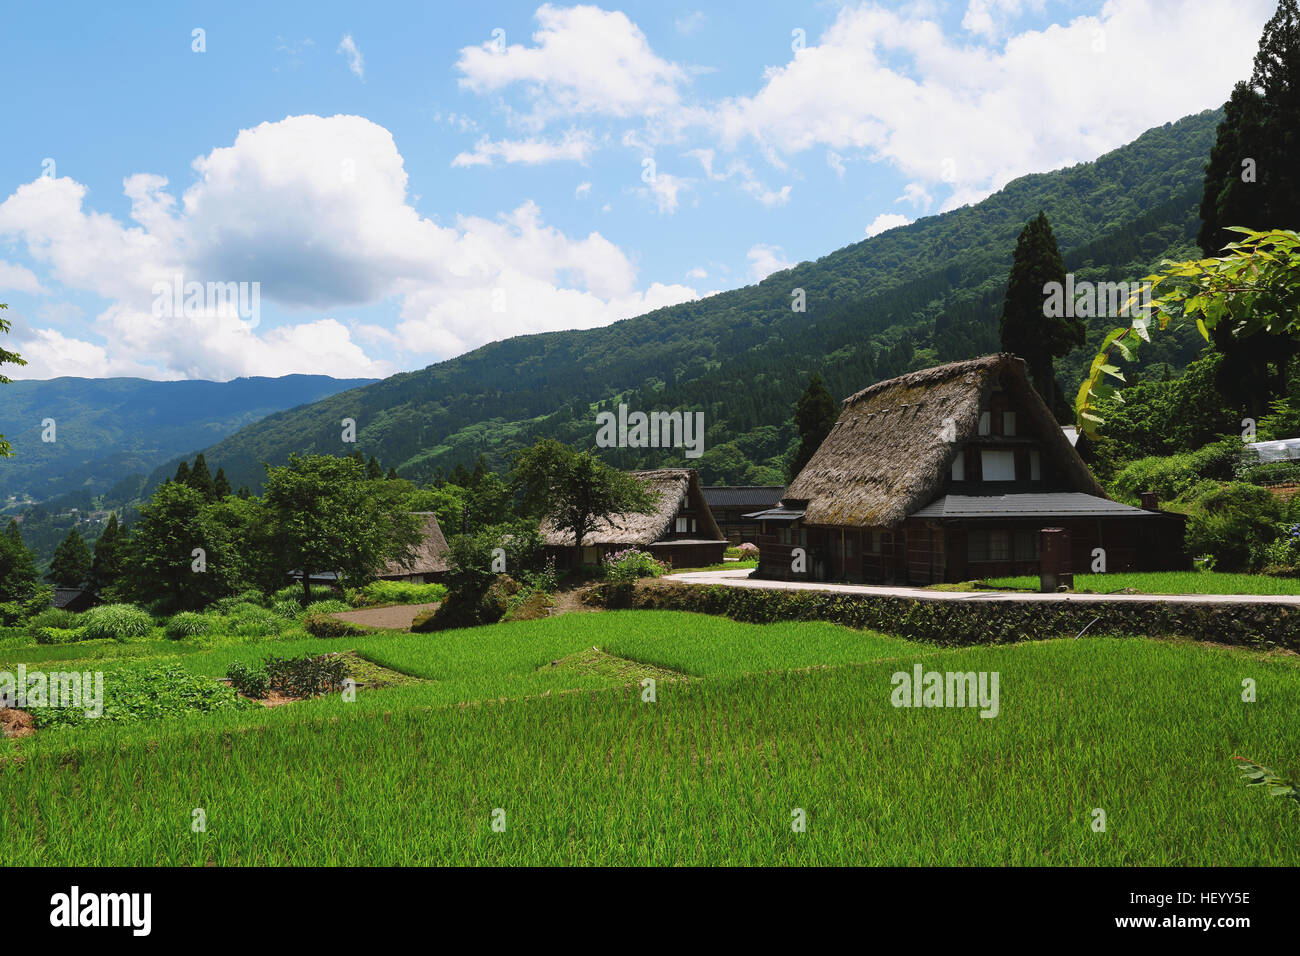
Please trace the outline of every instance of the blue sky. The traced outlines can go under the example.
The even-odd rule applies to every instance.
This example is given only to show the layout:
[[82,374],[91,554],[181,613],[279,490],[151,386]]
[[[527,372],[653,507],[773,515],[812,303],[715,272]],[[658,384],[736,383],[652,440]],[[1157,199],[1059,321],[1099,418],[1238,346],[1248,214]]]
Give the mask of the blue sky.
[[[10,91],[0,161],[0,294],[15,325],[9,341],[31,362],[12,377],[139,375],[152,378],[214,378],[306,372],[378,376],[423,366],[493,340],[528,332],[593,326],[748,283],[896,225],[981,199],[1017,176],[1092,159],[1154,126],[1221,103],[1249,65],[1274,0],[964,0],[906,3],[357,4],[312,3],[7,6],[0,38],[0,82]],[[247,309],[207,292],[207,283],[243,283]],[[160,289],[197,282],[204,295],[180,304]]]

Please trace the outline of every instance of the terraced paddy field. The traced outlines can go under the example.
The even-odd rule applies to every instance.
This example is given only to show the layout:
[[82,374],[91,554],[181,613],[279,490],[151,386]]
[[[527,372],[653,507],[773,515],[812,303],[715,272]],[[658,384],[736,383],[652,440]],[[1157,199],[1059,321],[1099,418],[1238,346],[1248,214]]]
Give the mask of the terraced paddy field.
[[[1099,637],[993,647],[941,649],[823,623],[754,625],[680,612],[625,611],[582,614],[440,634],[394,634],[193,648],[179,641],[79,662],[77,646],[0,649],[0,672],[17,666],[104,670],[106,687],[132,669],[169,668],[205,683],[222,676],[232,660],[349,650],[398,679],[377,690],[364,682],[351,703],[338,694],[271,708],[248,704],[154,719],[96,720],[0,742],[0,858],[14,865],[733,864],[1300,865],[1300,807],[1243,785],[1231,757],[1241,754],[1293,777],[1300,769],[1294,725],[1300,706],[1298,658],[1185,643]],[[979,707],[898,707],[896,673],[910,674],[921,671],[998,673],[997,715],[983,718]],[[1256,700],[1242,701],[1245,680],[1254,681]]]

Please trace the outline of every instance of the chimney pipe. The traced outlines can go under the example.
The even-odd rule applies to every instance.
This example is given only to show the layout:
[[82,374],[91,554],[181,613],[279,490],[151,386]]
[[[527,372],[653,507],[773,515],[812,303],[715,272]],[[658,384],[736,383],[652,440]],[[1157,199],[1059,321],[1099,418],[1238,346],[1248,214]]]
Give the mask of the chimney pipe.
[[1159,512],[1158,501],[1158,495],[1154,492],[1144,492],[1140,493],[1141,509],[1154,512]]

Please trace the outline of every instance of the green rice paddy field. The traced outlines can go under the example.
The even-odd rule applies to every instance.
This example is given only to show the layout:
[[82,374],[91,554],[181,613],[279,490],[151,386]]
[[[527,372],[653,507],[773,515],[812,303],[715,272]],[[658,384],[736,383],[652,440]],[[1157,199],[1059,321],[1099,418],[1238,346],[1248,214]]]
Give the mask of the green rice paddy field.
[[[1265,595],[1300,595],[1300,579],[1253,574],[1198,571],[1181,572],[1146,572],[1093,574],[1081,573],[1074,575],[1074,591],[1081,592],[1109,593],[1125,590],[1154,594],[1242,594]],[[1038,576],[1016,576],[988,579],[980,583],[997,588],[1039,590],[1040,582]]]
[[[111,682],[114,669],[167,663],[217,678],[234,659],[347,649],[416,680],[387,689],[361,690],[352,704],[336,696],[280,706],[132,723],[95,722],[0,743],[0,859],[11,865],[731,864],[1300,865],[1300,814],[1295,803],[1243,787],[1231,758],[1239,753],[1294,777],[1300,766],[1294,727],[1300,698],[1298,659],[1188,643],[1098,638],[943,650],[828,624],[751,625],[672,611],[585,613],[443,634],[295,640],[212,648],[140,645],[141,660],[120,656],[93,660]],[[903,709],[891,705],[891,676],[920,662],[929,671],[998,671],[1000,711],[989,720],[970,708]],[[0,670],[75,655],[69,646],[0,649]],[[638,680],[655,677],[657,701],[644,702]],[[1258,700],[1241,701],[1244,678],[1256,681]],[[191,832],[194,809],[206,813],[206,832]],[[1094,832],[1094,808],[1105,810],[1105,832]],[[805,833],[791,828],[795,810],[806,813]]]

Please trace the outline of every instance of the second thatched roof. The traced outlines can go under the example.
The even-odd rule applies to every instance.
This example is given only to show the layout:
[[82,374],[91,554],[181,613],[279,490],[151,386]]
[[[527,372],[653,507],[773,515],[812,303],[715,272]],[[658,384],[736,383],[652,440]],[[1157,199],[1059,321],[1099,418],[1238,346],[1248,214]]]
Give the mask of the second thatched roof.
[[[704,501],[697,473],[694,469],[658,469],[631,473],[660,495],[650,514],[629,513],[613,515],[607,520],[602,519],[584,536],[583,546],[648,546],[673,531],[675,518],[686,504],[700,524],[693,537],[722,540],[724,536]],[[572,531],[558,529],[548,517],[541,524],[540,529],[545,545],[553,547],[575,547],[575,538]]]
[[421,540],[413,547],[411,556],[405,562],[390,560],[378,574],[380,578],[402,577],[407,575],[443,573],[449,569],[448,559],[449,549],[435,514],[431,512],[412,512],[423,518]]
[[935,498],[962,443],[977,438],[981,410],[987,408],[990,394],[999,383],[1014,398],[1017,410],[1025,416],[1045,461],[1053,462],[1071,489],[1102,498],[1106,496],[1028,379],[1023,361],[1008,352],[918,371],[870,386],[844,400],[839,418],[825,440],[786,491],[782,501],[792,503],[806,502],[804,520],[809,525],[892,528]]

